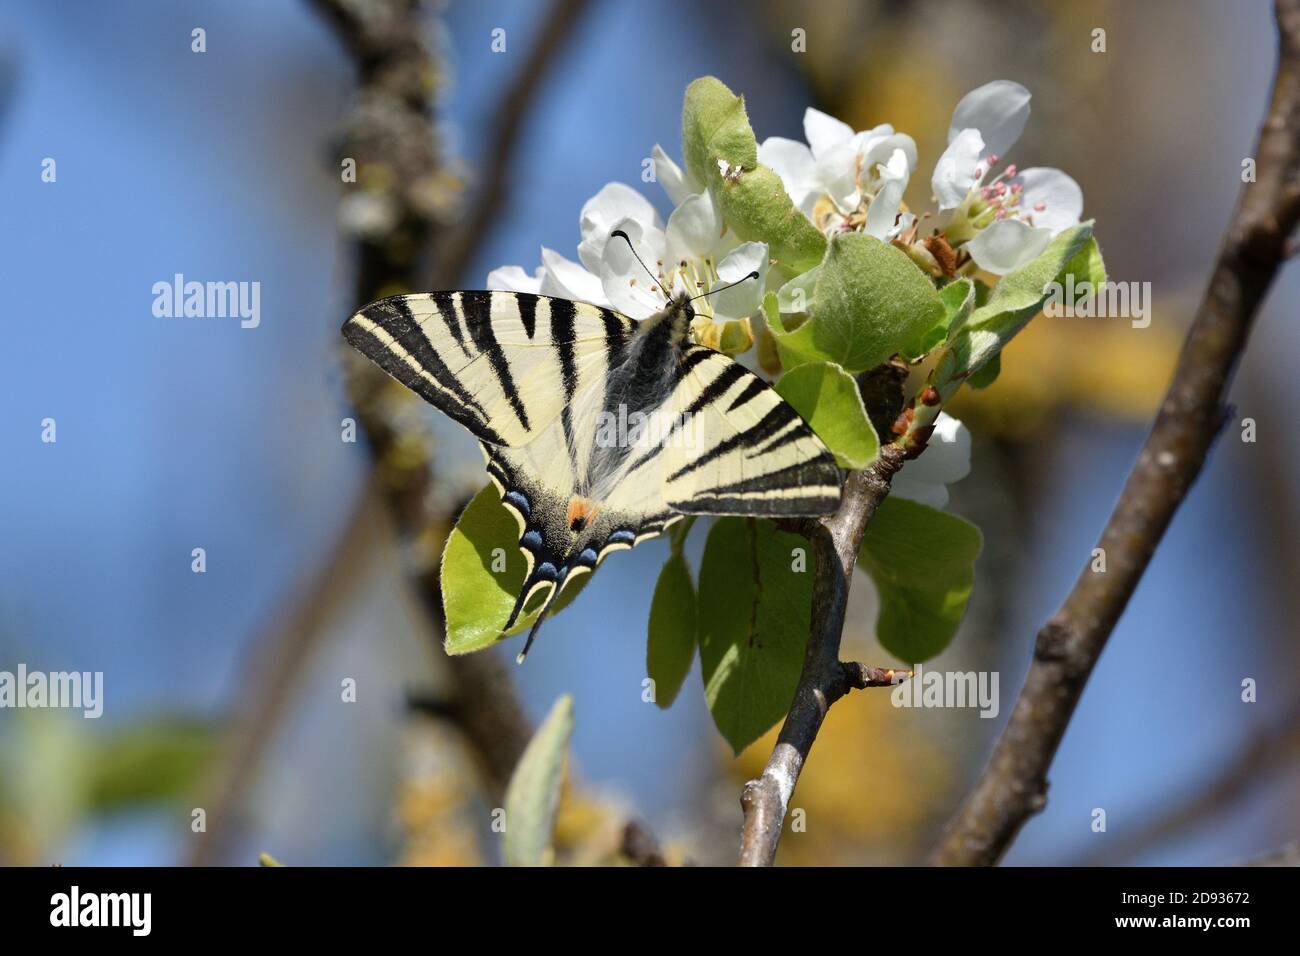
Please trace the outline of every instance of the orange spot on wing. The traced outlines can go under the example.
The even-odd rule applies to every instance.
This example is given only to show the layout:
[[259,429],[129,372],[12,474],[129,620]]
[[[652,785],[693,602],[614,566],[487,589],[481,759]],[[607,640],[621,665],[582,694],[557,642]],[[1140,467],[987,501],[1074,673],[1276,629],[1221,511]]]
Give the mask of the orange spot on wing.
[[582,530],[591,522],[600,507],[588,499],[576,496],[569,501],[566,517],[566,522],[571,530],[577,532]]

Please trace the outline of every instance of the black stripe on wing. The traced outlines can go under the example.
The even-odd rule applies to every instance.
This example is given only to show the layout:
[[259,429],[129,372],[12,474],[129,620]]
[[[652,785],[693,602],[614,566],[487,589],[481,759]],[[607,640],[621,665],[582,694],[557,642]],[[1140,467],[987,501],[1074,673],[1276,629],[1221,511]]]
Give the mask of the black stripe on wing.
[[[696,457],[668,477],[668,481],[674,481],[698,469],[737,448],[750,449],[769,438],[798,418],[797,412],[783,401],[773,407],[757,422],[748,428],[735,434],[719,443],[707,452]],[[809,436],[813,433],[804,425]]]
[[507,358],[496,338],[491,321],[491,309],[493,293],[485,291],[461,291],[459,295],[461,310],[473,342],[480,352],[486,355],[494,375],[520,423],[527,432],[531,429],[526,409],[522,402]]
[[395,296],[373,303],[358,313],[388,336],[392,345],[352,317],[343,326],[343,335],[350,344],[385,371],[483,440],[495,444],[503,443],[501,436],[488,424],[486,412],[443,361],[427,339],[403,297]]
[[452,299],[453,293],[449,292],[436,292],[429,294],[441,318],[464,355],[471,360],[473,357],[466,344],[464,334],[455,305]]

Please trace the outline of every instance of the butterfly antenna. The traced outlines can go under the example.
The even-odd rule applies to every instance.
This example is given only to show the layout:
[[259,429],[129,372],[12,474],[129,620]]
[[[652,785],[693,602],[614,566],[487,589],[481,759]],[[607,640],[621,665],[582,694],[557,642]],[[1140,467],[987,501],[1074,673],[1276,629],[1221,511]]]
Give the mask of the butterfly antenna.
[[663,292],[667,299],[671,300],[672,296],[668,289],[663,284],[655,273],[651,271],[636,251],[627,233],[621,230],[614,230],[610,235],[611,239],[616,237],[621,238],[626,241],[632,254]]
[[556,583],[546,601],[538,613],[538,617],[530,630],[524,647],[515,660],[517,664],[522,664],[526,657],[542,624],[559,594],[561,589],[560,584]]
[[759,271],[752,271],[752,272],[738,280],[727,285],[710,291],[694,297],[687,301],[693,301],[729,289],[749,280],[759,278]]

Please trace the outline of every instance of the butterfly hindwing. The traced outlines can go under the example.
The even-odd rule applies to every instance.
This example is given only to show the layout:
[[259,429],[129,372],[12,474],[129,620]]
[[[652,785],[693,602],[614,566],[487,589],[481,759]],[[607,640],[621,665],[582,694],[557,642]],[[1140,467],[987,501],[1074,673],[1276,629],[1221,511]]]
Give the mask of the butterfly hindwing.
[[591,572],[609,553],[631,547],[662,532],[670,523],[681,518],[652,494],[622,506],[610,501],[597,501],[575,491],[576,484],[562,429],[554,425],[524,448],[514,449],[482,445],[490,477],[501,494],[503,503],[515,517],[520,531],[519,546],[526,560],[526,576],[505,629],[509,629],[534,593],[545,587],[553,587],[552,598],[583,574]]
[[842,476],[830,451],[798,414],[769,384],[729,357],[700,346],[691,346],[684,352],[685,379],[675,395],[687,420],[688,441],[671,442],[665,454],[664,499],[672,509],[679,512],[771,516],[814,516],[832,513],[840,503]]

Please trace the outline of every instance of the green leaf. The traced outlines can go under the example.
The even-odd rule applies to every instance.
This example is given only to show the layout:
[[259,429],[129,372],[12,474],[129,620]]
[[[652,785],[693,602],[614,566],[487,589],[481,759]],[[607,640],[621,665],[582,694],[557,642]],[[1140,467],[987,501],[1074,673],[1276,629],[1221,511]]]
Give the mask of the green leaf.
[[1000,374],[1001,360],[1000,351],[967,378],[966,383],[972,390],[980,390],[988,387],[994,383]]
[[832,361],[852,374],[874,367],[897,353],[913,355],[923,349],[928,333],[943,321],[945,308],[930,279],[899,249],[859,233],[837,235],[830,244],[818,275],[807,322],[790,330],[778,316],[772,331],[779,345],[802,361]]
[[941,323],[945,330],[945,340],[949,340],[955,336],[965,324],[978,304],[978,284],[971,279],[961,278],[947,285],[938,292],[946,314]]
[[563,779],[569,742],[574,724],[572,700],[568,694],[559,697],[529,743],[511,777],[505,796],[505,829],[503,845],[504,862],[510,866],[548,866],[554,853],[551,846]]
[[1047,296],[1046,286],[1060,276],[1091,236],[1092,222],[1088,221],[1060,233],[1036,259],[1001,278],[984,304],[975,310],[967,324],[967,328],[1001,330],[1014,327],[1016,331],[1038,311]]
[[683,157],[688,171],[699,183],[704,183],[716,199],[726,222],[741,240],[767,243],[770,256],[790,271],[799,272],[814,267],[822,258],[826,245],[825,238],[794,205],[777,174],[757,162],[757,144],[741,98],[714,77],[708,76],[693,81],[686,90],[683,108]]
[[[518,546],[520,531],[515,517],[501,502],[496,487],[490,484],[479,492],[464,510],[448,538],[442,558],[441,579],[446,627],[445,650],[450,654],[463,654],[491,646],[503,637],[516,634],[530,627],[547,595],[545,591],[535,594],[508,635],[501,633],[526,574],[526,562]],[[591,575],[582,575],[562,593],[551,612],[552,616],[571,604]]]
[[974,525],[954,515],[908,499],[890,496],[883,501],[867,528],[859,554],[859,566],[873,579],[880,597],[880,610],[876,628],[877,638],[886,650],[908,664],[925,660],[941,652],[952,639],[963,616],[973,585],[973,564],[982,547],[982,535]]
[[104,740],[98,741],[89,752],[85,778],[86,806],[98,811],[108,811],[123,807],[158,801],[177,800],[190,796],[218,753],[219,737],[211,724],[194,718],[152,717],[115,731]]
[[917,338],[916,343],[905,357],[910,361],[918,360],[949,339],[965,321],[975,306],[976,300],[973,281],[968,278],[960,278],[938,289],[938,293],[943,312],[936,324]]
[[952,340],[936,371],[936,378],[945,401],[967,376],[976,371],[998,353],[1041,309],[1049,293],[1048,285],[1060,278],[1084,248],[1091,236],[1092,225],[1091,220],[1061,232],[1035,260],[1001,278],[984,303],[977,306]]
[[724,179],[717,173],[719,180],[713,189],[725,221],[741,240],[767,243],[770,257],[781,266],[795,273],[815,267],[822,259],[826,249],[826,239],[800,210],[795,207],[780,178],[773,170],[761,165],[756,165],[751,168],[745,167]]
[[[716,520],[707,539],[699,577],[699,631],[701,668],[707,702],[718,729],[737,754],[766,731],[788,710],[799,676],[810,622],[813,572],[808,542],[800,535],[779,531],[772,523],[749,518],[727,517]],[[803,570],[794,570],[799,561]]]
[[[778,295],[769,291],[764,297],[763,306],[767,326],[777,349],[777,354],[783,367],[788,370],[810,361],[818,361],[816,347],[812,339],[812,330],[806,316],[784,315],[780,311]],[[782,287],[783,293],[787,287]]]
[[1094,288],[1105,281],[1107,275],[1103,259],[1095,237],[1090,236],[1078,253],[1068,262],[1058,279],[1063,283],[1067,275],[1072,275],[1076,289],[1081,283],[1088,282]]
[[750,126],[742,97],[736,95],[716,77],[706,76],[697,79],[688,86],[684,98],[682,122],[683,159],[688,171],[698,183],[710,183],[720,178],[717,162],[721,158],[729,165],[751,169],[757,165],[757,142]]
[[271,868],[282,867],[285,865],[267,852],[263,852],[258,855],[258,862],[260,867]]
[[841,367],[833,363],[821,362],[800,365],[784,374],[776,384],[776,390],[803,418],[834,454],[839,466],[850,469],[862,469],[875,460],[879,451],[879,440],[868,418],[856,381]]
[[695,653],[697,626],[696,592],[689,567],[683,555],[675,551],[662,568],[654,591],[648,624],[647,673],[654,683],[656,705],[666,710],[675,699],[689,671]]

